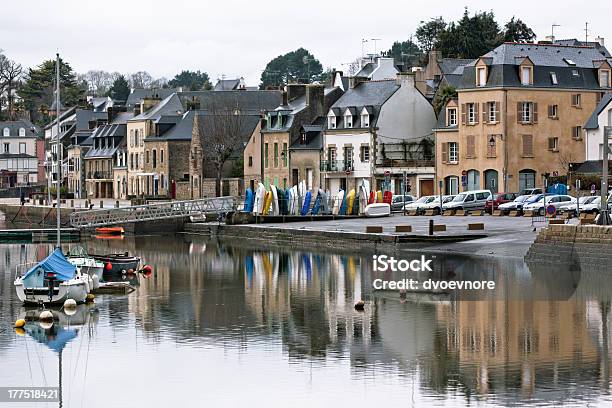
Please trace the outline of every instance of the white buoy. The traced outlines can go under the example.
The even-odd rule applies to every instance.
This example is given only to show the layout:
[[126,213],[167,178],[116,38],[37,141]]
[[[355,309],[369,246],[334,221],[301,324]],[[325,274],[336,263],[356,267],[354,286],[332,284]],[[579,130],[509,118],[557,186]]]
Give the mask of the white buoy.
[[67,299],[64,303],[64,309],[72,309],[76,308],[77,304],[75,300],[73,299]]
[[44,329],[50,329],[53,325],[53,321],[54,317],[52,313],[48,310],[44,310],[39,316],[39,325]]

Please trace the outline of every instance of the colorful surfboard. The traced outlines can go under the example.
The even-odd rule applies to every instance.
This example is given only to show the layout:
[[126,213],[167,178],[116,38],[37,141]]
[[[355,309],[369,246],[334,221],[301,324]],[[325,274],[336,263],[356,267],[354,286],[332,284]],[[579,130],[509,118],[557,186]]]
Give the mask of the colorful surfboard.
[[308,212],[310,208],[310,204],[312,199],[312,193],[309,191],[307,191],[305,196],[304,203],[301,210],[301,215],[303,216],[307,215]]
[[254,198],[255,200],[254,194],[251,188],[247,188],[245,196],[245,201],[243,209],[244,212],[252,212],[254,207]]

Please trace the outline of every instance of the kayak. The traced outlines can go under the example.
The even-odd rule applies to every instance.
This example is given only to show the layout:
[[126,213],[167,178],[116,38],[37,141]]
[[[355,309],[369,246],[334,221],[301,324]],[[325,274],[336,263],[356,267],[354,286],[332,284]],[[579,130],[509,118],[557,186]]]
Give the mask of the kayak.
[[101,228],[96,228],[95,232],[99,234],[114,235],[123,235],[125,232],[123,228],[124,227],[99,227]]

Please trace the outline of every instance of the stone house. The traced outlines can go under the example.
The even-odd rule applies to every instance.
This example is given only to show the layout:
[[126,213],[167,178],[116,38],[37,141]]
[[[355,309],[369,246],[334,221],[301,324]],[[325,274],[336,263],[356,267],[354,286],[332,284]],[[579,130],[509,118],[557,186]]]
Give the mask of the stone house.
[[484,188],[494,191],[514,192],[544,184],[542,177],[567,174],[571,163],[584,161],[586,148],[583,126],[606,90],[610,88],[609,78],[610,66],[604,55],[595,47],[569,46],[547,43],[536,44],[506,43],[464,67],[457,99],[450,101],[440,114],[435,131],[436,143],[436,167],[437,179],[443,181],[443,192],[451,195],[460,191]]
[[39,129],[30,122],[26,120],[19,120],[17,121],[4,121],[0,122],[0,129],[2,142],[2,146],[0,152],[0,186],[7,187],[34,184],[38,183],[38,169],[37,142],[39,138]]

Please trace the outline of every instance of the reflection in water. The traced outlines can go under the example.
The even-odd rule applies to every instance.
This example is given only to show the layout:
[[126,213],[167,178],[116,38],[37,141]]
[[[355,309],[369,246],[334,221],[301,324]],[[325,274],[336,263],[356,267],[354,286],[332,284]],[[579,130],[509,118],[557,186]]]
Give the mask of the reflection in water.
[[[609,403],[610,288],[606,275],[583,269],[579,264],[535,264],[514,260],[435,257],[433,279],[490,279],[496,282],[495,292],[465,295],[452,292],[442,300],[432,296],[371,291],[371,281],[376,277],[400,280],[400,274],[373,272],[370,256],[292,251],[270,251],[241,244],[225,244],[194,238],[147,238],[87,242],[90,252],[130,251],[155,267],[150,279],[139,278],[137,291],[127,296],[104,295],[97,299],[96,336],[87,337],[89,380],[83,376],[71,378],[69,401],[85,401],[85,406],[165,406],[192,401],[189,392],[198,389],[216,390],[197,397],[216,406],[232,406],[247,400],[251,406],[285,406],[287,400],[297,405],[324,406],[339,391],[349,403],[405,401],[417,406],[438,406],[443,399],[459,405],[470,403],[513,405],[535,402],[543,404],[574,403]],[[2,246],[5,275],[0,281],[0,317],[11,323],[21,312],[21,306],[16,302],[8,269],[19,262],[42,258],[51,248],[47,245]],[[31,379],[17,355],[38,340],[34,330],[24,342],[7,330],[0,330],[0,356],[8,370],[0,370],[0,385]],[[99,388],[117,386],[117,372],[124,372],[163,392],[120,396],[109,393],[82,391],[84,381],[95,381]],[[83,343],[79,336],[62,344],[72,364],[82,364]],[[368,301],[364,312],[355,311],[353,303],[361,298]],[[51,362],[44,358],[38,366],[51,371]],[[67,338],[56,332],[55,339]]]

